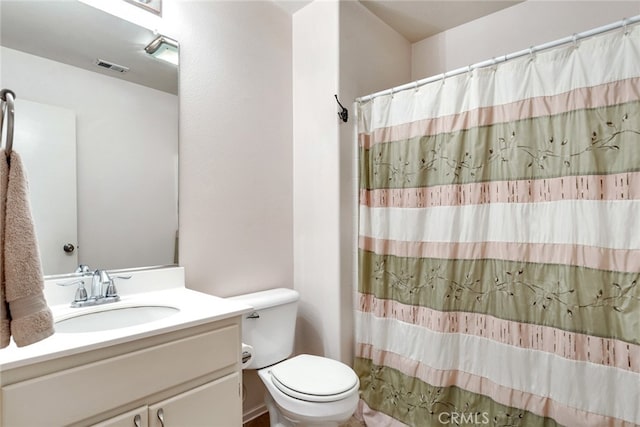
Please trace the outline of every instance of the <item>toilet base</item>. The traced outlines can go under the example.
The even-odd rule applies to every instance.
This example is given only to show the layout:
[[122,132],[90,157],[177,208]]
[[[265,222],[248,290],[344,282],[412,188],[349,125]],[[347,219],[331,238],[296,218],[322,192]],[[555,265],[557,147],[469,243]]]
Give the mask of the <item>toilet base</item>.
[[286,417],[277,406],[269,392],[265,393],[265,404],[269,412],[270,424],[271,427],[339,427],[339,422],[332,422],[328,421],[312,423],[298,421],[294,421]]
[[345,422],[351,417],[357,408],[359,400],[359,381],[355,384],[352,390],[343,398],[335,401],[315,402],[294,398],[284,393],[273,384],[271,373],[273,366],[258,369],[258,375],[266,387],[265,404],[269,411],[272,427],[336,427]]

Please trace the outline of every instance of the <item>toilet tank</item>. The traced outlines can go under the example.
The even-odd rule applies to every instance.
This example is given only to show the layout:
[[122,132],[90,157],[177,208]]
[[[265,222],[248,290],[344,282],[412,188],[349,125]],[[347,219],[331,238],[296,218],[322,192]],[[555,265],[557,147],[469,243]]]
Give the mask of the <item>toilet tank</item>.
[[253,312],[243,315],[242,330],[242,342],[253,347],[251,363],[244,369],[259,369],[276,363],[285,359],[291,355],[293,350],[297,308],[299,293],[295,290],[283,288],[274,289],[228,298],[241,302],[254,308]]

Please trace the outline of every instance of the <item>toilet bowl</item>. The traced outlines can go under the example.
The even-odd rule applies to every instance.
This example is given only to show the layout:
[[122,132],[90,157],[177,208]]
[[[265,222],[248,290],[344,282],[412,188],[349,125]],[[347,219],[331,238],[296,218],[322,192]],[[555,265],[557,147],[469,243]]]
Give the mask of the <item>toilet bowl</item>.
[[[359,398],[359,379],[350,367],[339,362],[327,358],[303,354],[269,367],[258,370],[258,374],[265,385],[271,402],[266,402],[271,415],[271,426],[307,425],[312,426],[335,426],[349,419],[356,409]],[[269,404],[276,406],[269,409]]]
[[350,367],[338,361],[323,357],[305,354],[289,358],[293,350],[293,340],[299,293],[290,289],[275,289],[239,296],[233,298],[253,307],[254,311],[243,317],[243,349],[250,349],[250,355],[245,354],[247,360],[243,365],[243,369],[256,369],[259,377],[266,387],[265,404],[269,412],[271,427],[313,426],[334,427],[348,420],[355,411],[359,400],[359,379]]

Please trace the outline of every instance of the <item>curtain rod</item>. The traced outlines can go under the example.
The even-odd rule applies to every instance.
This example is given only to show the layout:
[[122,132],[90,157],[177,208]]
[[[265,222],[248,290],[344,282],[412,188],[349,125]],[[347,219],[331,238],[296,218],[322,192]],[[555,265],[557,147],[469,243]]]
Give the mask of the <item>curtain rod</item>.
[[640,22],[640,15],[624,19],[601,27],[574,34],[570,36],[550,42],[538,45],[509,54],[456,69],[430,77],[422,79],[371,94],[362,97],[356,98],[355,102],[365,102],[377,97],[391,94],[410,89],[416,89],[421,86],[450,77],[468,72],[477,69],[495,65],[513,59],[570,43],[575,43],[580,40]]

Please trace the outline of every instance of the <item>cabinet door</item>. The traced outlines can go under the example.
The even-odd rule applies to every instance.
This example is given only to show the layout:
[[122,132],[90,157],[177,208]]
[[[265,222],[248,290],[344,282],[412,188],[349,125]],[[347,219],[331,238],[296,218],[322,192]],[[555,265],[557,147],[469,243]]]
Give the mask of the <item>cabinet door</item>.
[[122,414],[97,424],[90,426],[93,427],[147,427],[148,421],[148,406],[144,406]]
[[149,406],[149,427],[182,427],[186,426],[193,427],[242,427],[242,408],[240,394],[240,374],[236,372],[222,378],[180,394],[168,399]]

